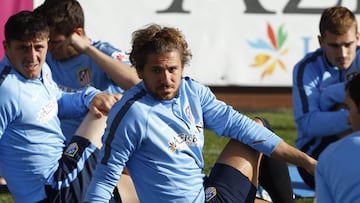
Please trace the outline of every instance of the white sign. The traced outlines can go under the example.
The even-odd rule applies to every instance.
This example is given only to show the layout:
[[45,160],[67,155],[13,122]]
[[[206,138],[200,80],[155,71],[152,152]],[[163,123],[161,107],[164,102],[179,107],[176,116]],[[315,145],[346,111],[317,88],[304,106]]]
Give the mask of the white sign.
[[[215,86],[292,86],[292,70],[295,63],[302,58],[304,54],[317,48],[318,25],[321,13],[324,8],[340,4],[347,7],[358,15],[360,11],[360,4],[355,0],[227,0],[223,1],[215,0],[134,0],[130,1],[120,0],[79,0],[85,12],[85,27],[87,35],[95,40],[108,41],[120,49],[130,51],[131,33],[137,29],[151,23],[158,23],[163,25],[176,27],[182,30],[194,55],[189,67],[186,67],[186,74],[205,84]],[[35,0],[34,6],[41,4],[43,0]]]

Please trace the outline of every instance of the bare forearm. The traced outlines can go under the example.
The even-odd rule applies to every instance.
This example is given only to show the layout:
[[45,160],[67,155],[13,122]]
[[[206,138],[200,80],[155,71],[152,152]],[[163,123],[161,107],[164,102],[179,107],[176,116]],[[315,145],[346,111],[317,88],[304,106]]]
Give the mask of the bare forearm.
[[305,153],[288,144],[285,142],[281,142],[275,149],[271,156],[271,157],[290,163],[303,168],[306,169],[309,173],[314,174],[317,161],[309,156]]
[[89,55],[102,69],[114,82],[122,88],[126,90],[128,89],[139,82],[140,80],[138,77],[135,69],[126,64],[124,64],[116,60],[105,54],[96,48],[92,46],[90,46],[85,50],[85,54]]

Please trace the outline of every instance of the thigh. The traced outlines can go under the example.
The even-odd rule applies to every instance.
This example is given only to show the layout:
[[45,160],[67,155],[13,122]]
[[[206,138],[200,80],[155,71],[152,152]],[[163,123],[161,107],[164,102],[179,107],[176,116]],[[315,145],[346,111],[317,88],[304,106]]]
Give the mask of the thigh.
[[123,173],[118,183],[117,182],[117,187],[121,197],[122,201],[126,203],[139,203],[139,201],[134,185],[130,175]]
[[65,149],[62,157],[59,161],[59,166],[57,170],[54,174],[53,180],[52,184],[46,186],[46,191],[48,198],[49,202],[82,202],[89,184],[93,175],[95,168],[96,168],[97,158],[99,152],[95,145],[92,144],[86,139],[75,135],[71,141]]
[[230,139],[230,140],[223,150],[216,162],[231,166],[239,171],[244,175],[249,178],[249,179],[254,185],[258,185],[258,171],[262,154],[246,145],[234,139]]

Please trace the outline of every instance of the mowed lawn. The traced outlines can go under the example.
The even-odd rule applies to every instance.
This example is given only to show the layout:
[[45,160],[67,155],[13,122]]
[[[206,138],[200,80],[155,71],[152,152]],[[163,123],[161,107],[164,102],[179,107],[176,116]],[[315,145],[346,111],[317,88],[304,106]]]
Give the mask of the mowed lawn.
[[[254,112],[256,111],[248,112],[241,112],[251,118],[258,116],[267,118],[270,122],[275,132],[287,142],[293,145],[296,135],[295,124],[293,120],[292,111],[287,109],[282,110],[270,111],[264,111]],[[217,157],[228,140],[229,139],[216,136],[212,131],[206,130],[205,133],[205,138],[204,155],[205,163],[204,172],[208,173],[209,169],[214,163]],[[7,191],[2,188],[0,191],[0,203],[4,202],[5,203],[10,203],[14,202],[11,196]],[[314,199],[298,199],[296,203],[312,203]]]

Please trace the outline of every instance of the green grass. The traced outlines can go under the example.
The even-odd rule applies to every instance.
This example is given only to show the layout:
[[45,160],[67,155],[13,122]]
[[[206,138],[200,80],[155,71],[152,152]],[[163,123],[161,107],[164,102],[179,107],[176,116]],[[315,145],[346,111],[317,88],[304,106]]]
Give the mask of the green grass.
[[8,190],[6,190],[8,189],[4,187],[0,187],[0,202],[3,203],[12,203],[14,202],[12,197]]
[[[264,117],[268,119],[277,135],[283,138],[289,144],[293,145],[296,135],[295,125],[292,114],[291,110],[285,110],[270,111],[252,112],[241,112],[251,118],[258,116]],[[213,132],[207,130],[205,133],[205,144],[203,153],[205,161],[205,173],[208,173],[209,167],[213,165],[217,157],[223,148],[229,139],[216,136]],[[12,203],[13,201],[11,196],[5,189],[0,189],[0,202],[5,202]],[[308,198],[310,199],[298,199],[296,203],[312,203],[314,199]]]

